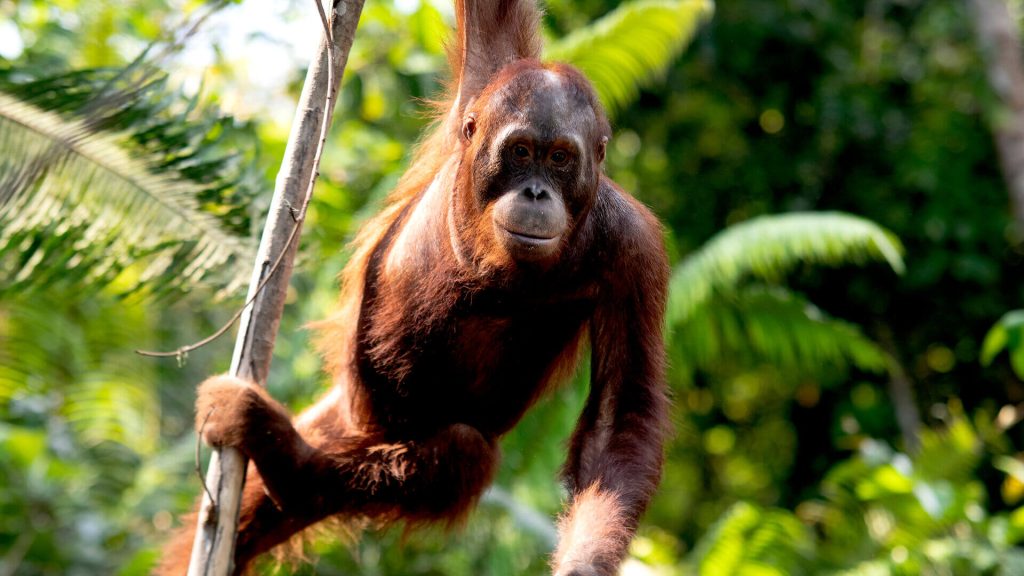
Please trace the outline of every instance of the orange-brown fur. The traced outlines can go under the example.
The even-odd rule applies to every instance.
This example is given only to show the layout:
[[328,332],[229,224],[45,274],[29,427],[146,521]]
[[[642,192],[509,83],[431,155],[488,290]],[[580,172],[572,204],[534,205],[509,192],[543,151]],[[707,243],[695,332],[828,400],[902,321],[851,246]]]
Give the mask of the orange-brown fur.
[[[555,576],[611,576],[618,566],[660,476],[666,421],[662,329],[668,272],[659,223],[649,211],[602,173],[604,146],[610,131],[594,92],[582,74],[567,65],[539,63],[538,9],[530,0],[456,0],[459,36],[449,52],[454,79],[434,127],[382,211],[359,232],[351,261],[342,274],[342,292],[337,313],[317,325],[319,347],[334,385],[323,398],[294,419],[259,387],[227,376],[213,377],[200,387],[195,424],[209,444],[236,446],[252,461],[244,491],[236,553],[236,570],[241,573],[259,555],[320,521],[339,518],[351,526],[402,521],[408,526],[456,522],[470,510],[493,477],[499,460],[497,442],[549,388],[574,369],[585,344],[592,350],[591,393],[570,443],[563,474],[571,505],[560,523],[561,541],[552,562]],[[193,535],[189,523],[166,549],[159,575],[184,575]]]
[[602,491],[598,485],[594,484],[579,493],[568,511],[559,521],[559,531],[563,537],[552,558],[552,566],[592,567],[600,573],[614,572],[630,541],[632,534],[628,526],[627,514],[615,493]]

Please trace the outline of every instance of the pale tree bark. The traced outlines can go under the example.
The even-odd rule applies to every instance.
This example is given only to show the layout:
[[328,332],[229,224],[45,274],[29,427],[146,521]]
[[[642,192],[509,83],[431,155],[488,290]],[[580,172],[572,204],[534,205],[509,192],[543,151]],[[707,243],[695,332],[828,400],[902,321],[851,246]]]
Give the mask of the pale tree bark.
[[[324,29],[318,32],[323,38],[309,68],[276,184],[246,301],[250,302],[242,316],[229,374],[264,385],[268,375],[272,352],[282,314],[308,195],[312,188],[322,147],[322,138],[333,114],[333,105],[363,5],[363,0],[334,0],[328,18],[334,46],[329,45]],[[205,482],[210,492],[204,491],[188,576],[227,576],[232,570],[241,491],[247,464],[243,456],[235,448],[214,449]]]
[[996,116],[994,133],[1000,164],[1008,187],[1013,215],[1017,225],[1017,237],[1022,239],[1024,228],[1024,59],[1018,22],[1012,16],[1005,0],[967,0],[973,13],[978,41],[985,58],[989,81],[1003,108]]

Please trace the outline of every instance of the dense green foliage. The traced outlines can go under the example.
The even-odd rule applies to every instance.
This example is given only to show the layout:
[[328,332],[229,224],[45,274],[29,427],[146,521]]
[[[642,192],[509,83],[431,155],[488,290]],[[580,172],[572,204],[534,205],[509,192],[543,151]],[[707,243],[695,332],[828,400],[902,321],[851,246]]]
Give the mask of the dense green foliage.
[[[1023,236],[1012,226],[988,126],[1000,118],[983,75],[965,3],[952,0],[881,2],[747,0],[743,2],[549,0],[549,53],[587,67],[614,116],[607,171],[662,216],[674,267],[667,333],[676,426],[663,483],[633,547],[628,574],[999,574],[1024,574],[1024,411]],[[133,348],[173,348],[207,333],[239,300],[216,298],[250,264],[189,266],[202,243],[220,237],[251,246],[284,143],[301,69],[290,70],[289,96],[256,97],[241,55],[226,52],[214,33],[186,39],[188,47],[214,45],[200,93],[178,73],[190,60],[173,53],[135,85],[118,74],[148,44],[166,37],[182,21],[179,2],[132,0],[123,4],[19,0],[0,5],[0,39],[18,36],[17,50],[0,41],[0,182],[29,167],[47,138],[64,135],[78,155],[34,174],[15,211],[0,188],[0,574],[145,574],[175,519],[199,492],[192,470],[191,384],[228,364],[230,341],[196,351],[181,365],[137,357]],[[330,310],[348,238],[394,183],[426,118],[419,102],[438,93],[448,3],[368,1],[357,35],[274,360],[270,391],[298,410],[325,385],[303,325]],[[357,542],[329,533],[312,543],[320,563],[296,568],[299,574],[544,574],[562,494],[555,480],[566,441],[586,394],[586,374],[578,374],[504,439],[502,473],[464,531],[369,534]],[[123,98],[116,107],[92,105],[113,79]],[[107,227],[90,228],[96,213]]]

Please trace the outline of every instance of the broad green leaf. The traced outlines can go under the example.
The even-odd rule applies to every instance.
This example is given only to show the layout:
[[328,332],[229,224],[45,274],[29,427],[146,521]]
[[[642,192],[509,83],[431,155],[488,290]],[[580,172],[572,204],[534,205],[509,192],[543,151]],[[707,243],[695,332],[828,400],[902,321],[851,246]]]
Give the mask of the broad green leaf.
[[981,351],[979,356],[979,360],[982,365],[988,366],[1001,351],[1005,349],[1008,343],[1009,337],[1007,329],[1001,322],[997,322],[989,331],[984,338]]
[[982,365],[986,366],[990,365],[997,355],[1005,349],[1009,352],[1011,366],[1018,377],[1024,379],[1024,310],[1013,310],[1003,315],[989,331],[984,338],[979,358]]
[[25,466],[41,457],[45,449],[46,443],[46,436],[43,432],[5,425],[0,428],[0,443],[3,447],[5,454],[21,466]]
[[1024,462],[1012,457],[1004,456],[995,456],[992,461],[993,467],[1004,472],[1018,481],[1024,484]]

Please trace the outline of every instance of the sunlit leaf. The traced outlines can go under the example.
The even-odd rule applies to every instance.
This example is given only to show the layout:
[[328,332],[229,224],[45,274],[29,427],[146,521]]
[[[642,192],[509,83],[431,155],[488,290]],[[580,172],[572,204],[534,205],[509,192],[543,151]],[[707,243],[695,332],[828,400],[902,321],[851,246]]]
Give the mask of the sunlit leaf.
[[1004,350],[1008,350],[1011,366],[1018,378],[1024,379],[1024,310],[1013,310],[1003,315],[989,331],[985,336],[979,358],[982,365],[990,365],[997,355]]
[[779,510],[765,510],[745,502],[732,505],[698,541],[688,561],[699,576],[725,576],[739,574],[756,574],[768,576],[787,576],[807,573],[808,561],[814,547],[813,542],[803,525],[791,513]]
[[933,429],[924,429],[919,432],[920,447],[915,459],[915,469],[922,478],[933,480],[952,480],[965,483],[971,476],[982,457],[980,450],[982,444],[977,431],[968,419],[954,410],[953,417],[945,428]]
[[125,151],[121,137],[88,129],[83,121],[67,119],[0,93],[0,269],[0,292],[15,292],[56,282],[91,289],[111,284],[118,292],[130,292],[149,282],[156,290],[162,285],[206,284],[232,293],[245,283],[251,252],[250,244],[223,230],[217,220],[197,207],[198,185],[153,168],[156,159],[138,159]]
[[1018,480],[1019,482],[1024,483],[1024,462],[1017,459],[1005,456],[997,456],[993,458],[993,466],[997,469],[1002,471]]
[[612,112],[623,108],[636,98],[640,89],[661,74],[688,44],[700,23],[709,18],[713,11],[713,3],[709,0],[643,0],[624,4],[589,26],[575,31],[560,40],[548,44],[545,58],[569,62],[581,69],[593,83],[604,105]]

